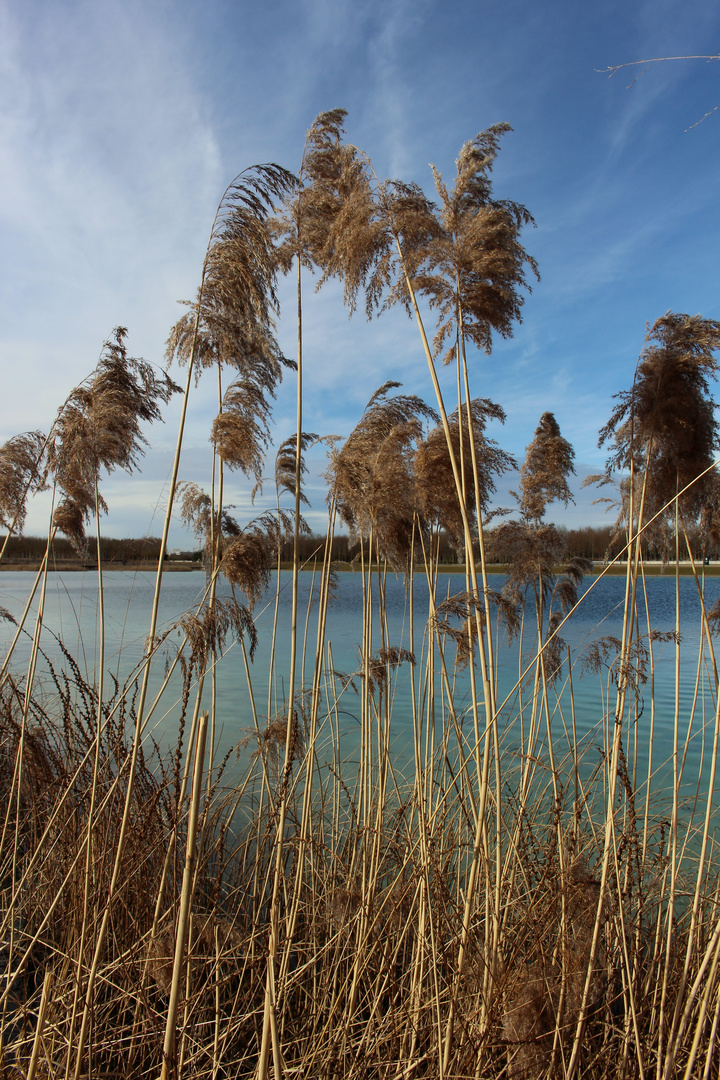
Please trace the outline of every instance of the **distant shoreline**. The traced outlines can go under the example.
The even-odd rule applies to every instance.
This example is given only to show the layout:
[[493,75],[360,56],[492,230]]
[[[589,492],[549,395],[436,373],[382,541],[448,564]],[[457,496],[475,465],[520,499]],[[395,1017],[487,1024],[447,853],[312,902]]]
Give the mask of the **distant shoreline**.
[[[157,560],[129,560],[125,564],[113,560],[103,564],[103,572],[146,572],[157,573]],[[49,572],[88,572],[97,573],[97,563],[84,563],[74,560],[57,559],[52,561],[49,567]],[[37,572],[40,568],[42,560],[37,559],[17,560],[0,560],[0,572],[26,571]],[[167,560],[163,567],[163,572],[190,572],[204,569],[201,563],[188,560]]]
[[[109,561],[103,565],[103,572],[139,572],[156,574],[158,563],[154,560],[129,560],[124,564],[117,561]],[[55,559],[49,567],[49,572],[78,572],[97,573],[97,564],[79,562],[75,560]],[[41,565],[41,560],[36,559],[16,560],[0,560],[0,572],[37,572]],[[163,573],[178,573],[205,572],[202,563],[190,560],[166,560],[163,566]],[[644,564],[646,576],[674,576],[674,563],[667,563],[664,570],[661,561],[649,561]],[[696,561],[695,566],[698,575],[704,570],[706,576],[720,576],[720,561],[704,567],[700,561]],[[465,572],[465,566],[456,564],[440,564],[439,573],[460,574]],[[340,572],[360,572],[359,563],[339,562],[334,564],[334,569]],[[625,575],[626,563],[620,560],[605,571],[610,575]],[[508,565],[496,563],[487,565],[487,572],[491,574],[506,574]],[[301,568],[305,571],[322,571],[322,561],[307,563]],[[692,576],[690,561],[680,562],[680,576]],[[604,564],[600,561],[595,561],[593,574],[598,575],[602,572]],[[282,570],[292,570],[292,563],[285,561],[280,564]],[[417,566],[414,573],[424,573],[423,566]],[[557,567],[556,572],[562,572],[562,567]]]

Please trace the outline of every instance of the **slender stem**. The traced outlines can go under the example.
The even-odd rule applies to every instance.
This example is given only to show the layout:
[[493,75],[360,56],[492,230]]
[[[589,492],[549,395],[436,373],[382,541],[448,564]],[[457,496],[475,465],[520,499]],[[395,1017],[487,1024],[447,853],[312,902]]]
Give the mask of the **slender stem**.
[[[102,707],[104,688],[105,646],[105,617],[103,575],[100,532],[98,479],[96,475],[95,486],[96,551],[98,575],[98,612],[100,627],[95,745],[90,804],[88,812],[85,876],[80,939],[78,947],[77,973],[73,1001],[68,1042],[72,1044],[79,997],[82,987],[82,978],[85,950],[85,942],[88,925],[88,913],[91,879],[92,855],[95,806],[99,771],[102,721]],[[69,1074],[72,1059],[68,1053],[66,1065],[66,1080]]]
[[192,886],[194,881],[199,807],[202,791],[205,747],[209,716],[206,712],[201,715],[196,740],[192,791],[185,863],[177,928],[170,995],[163,1050],[161,1080],[165,1080],[175,1072],[176,1019],[183,973],[188,928],[192,903]]
[[188,365],[187,377],[182,406],[159,556],[150,622],[147,651],[138,703],[135,730],[131,754],[125,802],[106,903],[97,939],[95,951],[89,973],[74,1076],[74,1080],[80,1080],[83,1064],[83,1053],[89,1022],[95,982],[105,941],[121,867],[122,854],[128,830],[143,723],[143,716],[150,676],[150,662],[156,637],[164,556],[167,546],[179,470],[180,458],[197,346],[201,299],[207,263],[203,269],[203,277],[198,300],[192,353]]
[[276,1080],[280,1080],[282,1074],[281,1055],[277,1033],[277,1009],[275,971],[279,939],[279,895],[283,861],[284,838],[295,720],[295,691],[297,651],[298,593],[302,450],[302,392],[303,362],[302,339],[302,262],[298,250],[297,261],[297,383],[296,406],[295,501],[291,627],[290,632],[290,666],[288,692],[286,733],[279,813],[275,844],[275,869],[270,906],[270,930],[268,944],[267,976],[260,1059],[258,1066],[259,1080],[264,1080],[267,1074],[269,1034],[272,1034],[273,1061]]

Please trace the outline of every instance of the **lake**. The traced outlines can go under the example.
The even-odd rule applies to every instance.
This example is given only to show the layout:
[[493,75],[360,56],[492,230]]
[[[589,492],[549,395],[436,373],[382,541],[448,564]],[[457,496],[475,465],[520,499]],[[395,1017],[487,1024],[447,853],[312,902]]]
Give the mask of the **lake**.
[[[588,776],[602,757],[608,722],[608,675],[583,671],[588,649],[597,638],[621,635],[625,578],[608,576],[596,583],[587,580],[583,602],[560,633],[570,649],[577,740],[584,752],[583,772]],[[680,578],[681,645],[678,687],[681,739],[690,731],[683,785],[688,793],[706,782],[714,719],[713,678],[708,674],[707,649],[699,656],[701,629],[700,605],[694,579]],[[99,633],[97,577],[93,572],[51,573],[48,578],[42,649],[52,663],[62,663],[59,636],[89,682],[95,682]],[[153,597],[154,575],[107,571],[104,576],[106,617],[106,669],[122,683],[141,660]],[[675,643],[654,643],[654,681],[641,688],[638,702],[637,751],[634,761],[640,778],[647,769],[652,698],[654,702],[653,764],[664,786],[670,779],[664,764],[672,755],[675,706]],[[251,673],[259,724],[281,699],[287,678],[291,609],[291,573],[282,571],[280,578],[276,672],[270,680],[270,659],[276,576],[254,614],[260,640]],[[254,730],[249,691],[241,647],[232,644],[218,664],[215,761],[238,746]],[[358,673],[363,588],[361,573],[339,573],[337,594],[330,608],[326,635],[335,669],[349,675]],[[415,642],[411,642],[409,597],[402,577],[388,576],[386,584],[387,643],[414,651],[419,661],[427,652],[428,589],[424,576],[414,575]],[[501,629],[498,641],[498,702],[509,699],[500,711],[500,734],[506,754],[518,751],[520,737],[517,678],[533,649],[532,621],[529,617],[523,650],[517,640],[510,645]],[[391,735],[395,765],[401,773],[412,760],[413,713],[410,686],[413,669],[406,663],[400,668],[393,689]],[[166,629],[200,602],[206,589],[203,573],[167,573],[163,580],[159,628]],[[653,631],[673,631],[675,624],[675,578],[672,573],[647,579],[647,603]],[[176,736],[179,715],[180,679],[174,676],[152,720],[152,733],[162,747],[171,746]],[[360,729],[360,699],[350,686],[341,696],[337,714],[344,754],[351,760]],[[453,648],[447,648],[454,711],[464,734],[471,736],[472,693],[468,672],[453,672]],[[30,572],[2,574],[0,604],[19,618],[35,576]],[[550,697],[558,745],[565,748],[564,730],[572,730],[567,663],[556,691]],[[303,636],[308,599],[317,584],[311,572],[300,575],[300,643]],[[309,617],[305,683],[312,679],[316,634],[316,604]],[[440,574],[436,602],[464,588],[462,575]],[[30,638],[24,634],[12,660],[13,671],[25,673],[30,651]],[[720,578],[706,579],[706,607],[720,598]],[[232,771],[242,771],[256,742],[232,757]],[[156,694],[163,680],[163,660],[156,664],[149,692]],[[2,622],[0,644],[4,653],[15,629],[9,622]],[[169,637],[164,652],[170,656],[182,636],[176,629]],[[423,691],[423,663],[414,668],[419,700]],[[37,678],[48,688],[47,665],[41,661]],[[505,579],[493,575],[490,588],[501,589]],[[526,713],[533,687],[523,689]],[[206,679],[203,707],[209,707],[209,683]],[[646,635],[645,619],[640,619],[638,634]],[[380,644],[377,621],[373,648]],[[26,624],[31,634],[35,618]]]

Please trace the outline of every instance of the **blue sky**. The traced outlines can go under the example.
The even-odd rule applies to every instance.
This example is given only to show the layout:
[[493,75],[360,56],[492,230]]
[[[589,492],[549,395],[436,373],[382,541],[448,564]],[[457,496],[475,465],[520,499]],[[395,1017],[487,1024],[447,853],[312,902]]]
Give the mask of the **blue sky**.
[[[379,175],[416,181],[431,192],[431,161],[450,179],[461,144],[495,122],[511,123],[494,171],[495,194],[527,205],[538,225],[524,239],[541,272],[513,338],[472,359],[472,393],[498,401],[507,411],[507,425],[492,432],[504,448],[521,458],[542,411],[552,410],[576,451],[578,478],[602,465],[596,434],[610,413],[613,394],[629,385],[648,324],[669,309],[719,318],[717,256],[720,227],[720,110],[702,120],[720,101],[720,64],[695,59],[601,74],[608,66],[651,57],[716,54],[720,51],[720,7],[703,0],[600,0],[594,4],[556,0],[301,0],[170,2],[159,0],[0,0],[0,350],[3,378],[0,441],[22,430],[48,427],[65,396],[94,366],[103,342],[116,324],[128,326],[130,352],[161,365],[168,329],[181,312],[175,302],[194,295],[217,199],[236,172],[257,162],[274,161],[296,171],[306,130],[318,112],[340,106],[348,109],[347,137],[369,154]],[[416,329],[399,310],[366,324],[361,313],[349,321],[337,286],[313,294],[307,288],[305,429],[346,436],[376,387],[389,378],[431,401],[432,390]],[[159,532],[178,412],[175,405],[148,435],[152,445],[140,475],[113,474],[104,486],[111,512],[103,530],[119,536]],[[208,483],[215,382],[207,378],[192,400],[182,477]],[[294,389],[289,379],[278,397],[274,419],[279,441],[294,431]],[[292,285],[284,282],[279,338],[288,356],[296,351]],[[604,520],[586,490],[571,509],[550,515],[568,525]],[[323,523],[322,454],[312,459],[313,526]],[[228,496],[244,519],[250,514],[248,482],[231,475]],[[27,532],[44,532],[48,502],[41,500],[28,516]],[[171,542],[184,542],[178,524]]]

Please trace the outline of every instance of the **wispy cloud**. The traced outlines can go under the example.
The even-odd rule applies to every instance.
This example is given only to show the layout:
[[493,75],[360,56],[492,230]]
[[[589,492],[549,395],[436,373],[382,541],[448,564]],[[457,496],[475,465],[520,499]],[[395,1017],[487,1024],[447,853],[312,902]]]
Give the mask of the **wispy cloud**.
[[[219,186],[217,145],[197,96],[172,64],[171,50],[157,51],[162,31],[145,4],[109,4],[27,5],[4,18],[0,87],[0,181],[5,195],[0,205],[0,225],[5,261],[14,267],[0,311],[0,346],[18,405],[17,413],[32,422],[33,405],[48,411],[92,367],[103,340],[117,322],[132,321],[133,341],[143,340],[157,358],[174,300],[189,291],[188,252],[195,248],[201,258],[209,211]],[[23,375],[9,363],[20,342],[29,350],[34,340],[38,364],[47,364],[47,376],[33,401],[26,396]]]
[[[103,341],[116,323],[128,325],[130,352],[160,363],[167,330],[180,313],[175,301],[195,293],[215,202],[235,172],[259,160],[273,160],[297,169],[305,131],[319,110],[348,107],[348,135],[372,156],[379,172],[432,185],[427,162],[434,160],[449,179],[461,144],[491,122],[508,119],[516,130],[504,143],[494,174],[497,195],[526,203],[539,223],[525,238],[543,273],[512,341],[499,343],[492,357],[473,359],[473,391],[498,401],[508,412],[507,426],[494,433],[502,445],[521,457],[542,411],[550,408],[591,469],[598,455],[595,432],[607,416],[612,393],[629,383],[646,322],[671,307],[711,314],[719,210],[715,195],[720,149],[708,124],[685,136],[686,114],[694,119],[713,106],[707,65],[656,67],[628,91],[622,73],[609,82],[595,68],[632,58],[717,50],[720,14],[703,0],[647,0],[629,8],[611,0],[584,7],[562,0],[539,6],[528,0],[508,0],[503,5],[371,0],[267,0],[266,4],[67,0],[0,1],[0,252],[0,356],[4,378],[0,440],[22,429],[47,426],[67,393],[94,365]],[[417,330],[398,309],[368,324],[360,313],[349,322],[336,282],[314,296],[308,279],[304,307],[307,429],[347,436],[376,386],[391,377],[427,398],[432,392]],[[177,423],[177,404],[167,410],[167,425],[153,429],[142,480],[109,479],[110,530],[139,532],[161,494]],[[216,404],[216,387],[202,381],[191,402],[184,476],[201,480],[210,458],[209,427]],[[280,287],[284,304],[278,335],[285,353],[295,355],[294,286],[289,280]],[[279,393],[275,413],[278,440],[295,430],[294,385],[289,378]],[[246,485],[233,477],[232,496],[246,513]],[[449,401],[455,393],[452,370],[439,373]],[[321,453],[313,481],[322,512]],[[44,530],[40,512],[28,528]]]

